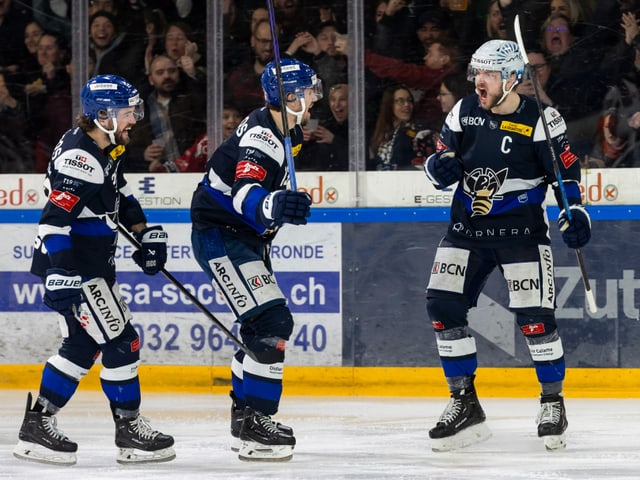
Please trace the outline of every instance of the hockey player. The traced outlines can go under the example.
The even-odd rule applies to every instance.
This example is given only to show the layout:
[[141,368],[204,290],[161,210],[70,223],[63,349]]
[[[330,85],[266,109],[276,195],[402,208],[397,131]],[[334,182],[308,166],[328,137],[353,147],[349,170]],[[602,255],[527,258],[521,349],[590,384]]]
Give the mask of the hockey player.
[[525,66],[516,42],[492,39],[476,50],[468,67],[469,79],[475,82],[475,93],[460,100],[448,115],[442,130],[437,150],[425,163],[426,175],[436,188],[442,189],[458,182],[452,202],[449,227],[436,252],[427,291],[427,310],[434,329],[441,362],[451,395],[450,401],[437,423],[429,432],[433,451],[446,451],[479,442],[491,436],[474,387],[477,356],[475,340],[468,332],[467,312],[474,306],[490,273],[498,267],[509,287],[509,305],[526,340],[541,389],[537,432],[549,450],[565,447],[564,431],[568,426],[562,392],[565,369],[564,353],[554,314],[555,296],[553,262],[545,203],[547,189],[550,184],[562,209],[562,201],[542,121],[548,122],[552,146],[557,156],[572,217],[570,225],[565,210],[560,211],[558,223],[565,243],[571,248],[580,248],[590,240],[590,217],[582,206],[579,188],[580,172],[578,158],[571,152],[564,120],[553,107],[543,106],[545,119],[541,120],[535,99],[519,95],[514,88],[521,80]]
[[279,227],[286,223],[297,225],[305,224],[310,213],[311,197],[305,192],[286,190],[288,171],[283,142],[283,125],[281,107],[286,109],[293,155],[297,156],[302,143],[302,125],[308,121],[310,108],[322,96],[322,86],[314,71],[305,64],[293,58],[286,58],[281,61],[282,82],[285,98],[281,98],[274,61],[266,65],[261,80],[267,106],[254,110],[239,125],[232,136],[222,143],[208,161],[205,175],[194,193],[191,209],[193,250],[200,266],[223,294],[241,326],[240,331],[243,341],[255,358],[238,351],[232,361],[232,384],[231,433],[236,440],[231,449],[239,449],[239,458],[243,460],[285,461],[291,459],[295,441],[292,429],[270,419],[278,410],[281,394],[286,342],[292,333],[293,321],[284,296],[276,282],[269,259],[269,246]]
[[102,352],[101,386],[109,402],[115,424],[115,443],[118,448],[117,461],[123,463],[167,461],[175,458],[173,437],[157,432],[139,412],[141,397],[138,373],[140,340],[130,321],[131,315],[116,282],[115,259],[118,223],[133,232],[142,247],[133,254],[134,261],[149,275],[157,274],[165,264],[167,235],[160,226],[147,227],[145,216],[123,174],[130,128],[144,115],[143,103],[134,87],[120,76],[100,75],[89,80],[81,91],[82,115],[78,116],[77,127],[66,132],[56,146],[48,167],[45,182],[45,190],[48,200],[41,214],[31,270],[45,281],[44,304],[61,314],[60,324],[63,341],[57,354],[48,359],[43,370],[39,394],[34,404],[30,393],[14,456],[19,458],[52,464],[71,465],[76,462],[77,444],[69,439],[57,428],[55,414],[68,403],[82,379]]

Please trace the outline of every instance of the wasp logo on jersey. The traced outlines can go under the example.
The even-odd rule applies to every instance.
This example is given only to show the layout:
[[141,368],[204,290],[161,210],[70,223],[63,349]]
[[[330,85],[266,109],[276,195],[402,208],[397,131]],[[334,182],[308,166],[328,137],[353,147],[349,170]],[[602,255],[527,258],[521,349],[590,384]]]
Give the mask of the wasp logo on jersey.
[[472,210],[472,216],[485,215],[489,214],[493,205],[494,200],[501,200],[503,196],[495,194],[499,191],[507,177],[508,171],[508,167],[496,173],[491,169],[486,169],[478,168],[467,174],[464,180],[464,191],[472,200],[471,208]]

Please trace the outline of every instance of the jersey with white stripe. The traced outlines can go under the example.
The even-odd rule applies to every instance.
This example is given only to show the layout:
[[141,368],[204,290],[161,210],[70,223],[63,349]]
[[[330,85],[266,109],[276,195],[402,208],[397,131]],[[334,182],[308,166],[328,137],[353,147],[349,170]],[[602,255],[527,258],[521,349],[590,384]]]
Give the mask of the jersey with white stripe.
[[551,146],[547,141],[541,117],[535,99],[520,95],[520,103],[515,112],[507,115],[498,115],[481,108],[475,93],[460,100],[448,114],[438,144],[438,152],[449,148],[462,160],[464,175],[456,188],[451,207],[450,222],[447,238],[459,245],[493,248],[503,247],[513,244],[550,244],[549,227],[546,211],[545,198],[549,184],[553,187],[558,205],[563,208],[553,165],[552,148],[558,160],[559,168],[570,204],[581,204],[579,187],[580,171],[578,157],[571,152],[565,123],[558,110],[544,105],[544,113],[551,139]]
[[31,272],[42,277],[50,267],[77,271],[85,278],[101,277],[110,280],[115,279],[115,254],[118,222],[127,228],[134,224],[147,221],[124,176],[125,146],[113,145],[101,150],[90,136],[77,127],[65,133],[56,146],[48,166],[44,187],[48,199],[40,218]]
[[[203,230],[215,226],[235,229],[238,233],[254,236],[271,236],[276,232],[268,229],[260,223],[257,212],[262,200],[268,193],[285,188],[288,181],[288,170],[284,147],[284,138],[266,107],[254,111],[242,121],[233,134],[217,148],[208,161],[205,174],[194,193],[191,208],[191,216],[195,230]],[[293,157],[296,157],[302,145],[302,128],[296,124],[290,131]]]

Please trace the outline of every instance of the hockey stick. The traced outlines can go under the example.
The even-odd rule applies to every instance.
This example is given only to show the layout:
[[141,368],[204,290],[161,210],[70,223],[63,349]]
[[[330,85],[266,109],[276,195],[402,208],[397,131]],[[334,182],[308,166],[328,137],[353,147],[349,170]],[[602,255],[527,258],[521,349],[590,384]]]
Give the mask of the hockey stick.
[[291,190],[296,191],[297,187],[295,172],[295,168],[292,151],[292,146],[286,109],[286,101],[282,77],[278,39],[276,31],[275,14],[272,0],[267,0],[268,10],[274,53],[274,61],[279,89],[280,98],[284,140],[284,147],[290,181]]
[[[572,217],[561,172],[560,173],[559,162],[553,146],[549,129],[540,99],[534,71],[531,67],[525,48],[520,27],[519,15],[515,15],[514,30],[519,48],[526,68],[529,69],[530,75],[533,80],[534,94],[537,106],[542,123],[548,147],[552,156],[554,172],[558,183],[558,188],[560,192],[565,213],[569,224],[572,222]],[[582,255],[580,249],[576,247],[575,251],[581,274],[585,292],[588,308],[593,313],[597,312],[597,308],[592,290],[590,284]]]
[[[224,324],[219,320],[180,282],[169,272],[164,267],[159,271],[161,271],[167,279],[179,289],[182,293],[218,327],[222,330],[224,334],[246,354],[253,359],[256,360],[254,353],[248,349],[245,344],[234,335],[231,331],[226,328]],[[138,250],[141,246],[139,243],[122,225],[118,224],[118,231]]]

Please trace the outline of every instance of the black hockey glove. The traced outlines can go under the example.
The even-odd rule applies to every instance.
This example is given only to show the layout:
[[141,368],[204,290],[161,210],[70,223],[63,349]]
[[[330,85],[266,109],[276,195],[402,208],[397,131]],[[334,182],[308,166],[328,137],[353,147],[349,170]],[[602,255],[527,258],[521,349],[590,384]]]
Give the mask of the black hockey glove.
[[570,210],[572,219],[569,224],[566,213],[564,209],[560,212],[558,219],[558,225],[561,232],[563,240],[568,247],[574,249],[581,248],[589,242],[591,235],[591,223],[589,214],[581,205],[570,205]]
[[449,150],[444,150],[430,155],[425,162],[424,166],[425,172],[428,178],[434,185],[438,189],[443,189],[454,183],[459,181],[463,175],[463,168],[461,160],[457,157],[453,151]]
[[133,260],[139,265],[145,274],[150,275],[155,275],[163,268],[167,259],[167,249],[166,245],[168,236],[161,226],[155,226],[146,228],[139,233],[133,233],[140,244],[140,249],[135,251],[132,256]]
[[312,201],[308,193],[288,190],[280,190],[266,195],[258,207],[258,216],[260,220],[267,228],[272,228],[287,223],[298,225],[303,225],[307,223],[307,219],[310,215],[310,208]]
[[78,309],[83,300],[81,287],[82,283],[81,277],[77,271],[69,271],[58,268],[51,268],[46,271],[44,301],[45,305],[54,310],[62,314],[68,313]]

